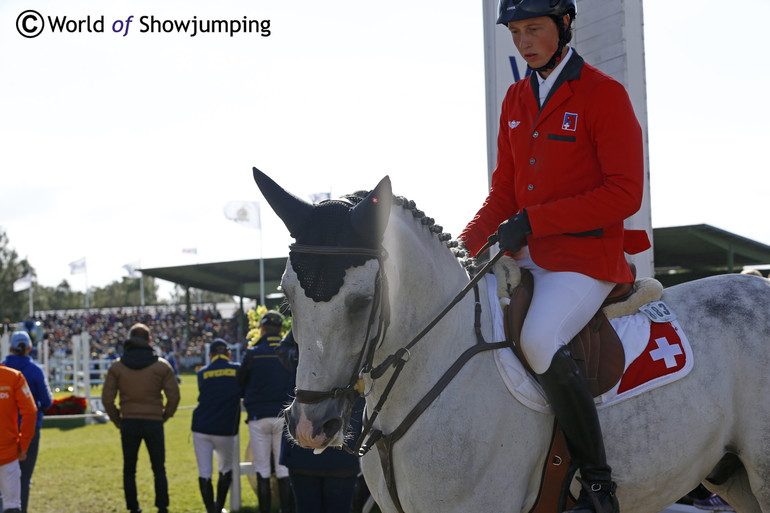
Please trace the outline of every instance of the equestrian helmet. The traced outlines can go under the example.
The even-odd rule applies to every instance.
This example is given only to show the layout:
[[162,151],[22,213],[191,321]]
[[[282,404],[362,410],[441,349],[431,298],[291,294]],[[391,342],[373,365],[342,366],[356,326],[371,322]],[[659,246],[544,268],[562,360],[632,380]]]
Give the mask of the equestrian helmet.
[[279,312],[275,311],[267,311],[262,317],[260,321],[260,325],[266,325],[270,326],[281,327],[283,324],[284,317]]
[[576,5],[575,0],[499,0],[497,24],[507,25],[509,22],[544,16],[551,16],[560,17],[568,13],[572,20],[576,14]]

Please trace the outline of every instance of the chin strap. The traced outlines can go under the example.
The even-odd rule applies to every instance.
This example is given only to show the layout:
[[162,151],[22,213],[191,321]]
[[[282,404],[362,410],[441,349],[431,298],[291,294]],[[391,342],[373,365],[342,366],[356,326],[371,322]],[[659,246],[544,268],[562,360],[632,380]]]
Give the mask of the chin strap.
[[[557,50],[546,64],[538,68],[533,68],[527,64],[528,69],[535,72],[544,72],[553,69],[561,60],[561,56],[564,48],[568,42],[567,35],[569,28],[564,26],[563,18],[556,16],[555,15],[554,20],[557,25],[559,33],[559,42]],[[570,25],[571,27],[571,20]]]

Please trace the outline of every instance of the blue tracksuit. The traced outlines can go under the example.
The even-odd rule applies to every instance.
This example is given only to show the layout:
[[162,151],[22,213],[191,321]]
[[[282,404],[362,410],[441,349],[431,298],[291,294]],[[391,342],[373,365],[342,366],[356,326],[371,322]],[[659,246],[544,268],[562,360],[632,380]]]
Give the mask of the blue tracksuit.
[[5,365],[21,372],[24,376],[38,408],[36,427],[39,429],[42,425],[43,416],[43,411],[51,406],[53,401],[52,395],[42,368],[28,356],[23,356],[10,354],[1,362]]
[[231,362],[225,355],[214,356],[210,364],[197,372],[197,377],[199,393],[198,404],[192,414],[192,431],[210,435],[231,436],[237,434],[240,416],[240,399],[243,395],[243,389],[238,385],[237,374],[240,364]]
[[248,416],[247,421],[270,417],[276,417],[281,416],[283,408],[291,402],[294,386],[294,375],[282,365],[275,350],[281,341],[280,335],[266,335],[247,351],[238,374],[238,382],[244,389],[244,404]]

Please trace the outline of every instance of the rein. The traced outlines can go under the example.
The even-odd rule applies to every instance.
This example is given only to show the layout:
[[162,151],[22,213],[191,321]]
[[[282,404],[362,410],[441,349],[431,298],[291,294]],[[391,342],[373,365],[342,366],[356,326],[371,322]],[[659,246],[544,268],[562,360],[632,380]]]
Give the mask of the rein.
[[[388,397],[395,382],[411,354],[409,350],[417,344],[453,307],[457,305],[472,288],[476,295],[475,318],[474,328],[476,333],[478,343],[464,353],[418,405],[410,413],[407,418],[397,430],[403,434],[417,417],[438,394],[464,363],[480,349],[494,349],[496,344],[487,344],[482,338],[480,323],[481,306],[479,301],[477,284],[492,266],[503,256],[504,252],[500,251],[487,262],[482,268],[429,324],[421,331],[406,345],[389,356],[376,368],[371,370],[370,375],[373,381],[381,377],[391,365],[395,369],[370,417],[366,421],[363,427],[354,451],[360,457],[366,454],[377,440],[382,437],[382,432],[378,430],[372,431],[372,426]],[[483,253],[497,241],[495,236],[482,248],[479,254]],[[418,409],[430,396],[430,400],[422,408]],[[502,342],[500,347],[507,346],[507,342]],[[407,423],[406,429],[401,428]],[[450,375],[449,379],[445,378]]]
[[[391,367],[395,368],[376,406],[364,425],[354,450],[360,457],[367,453],[376,439],[382,437],[382,432],[376,431],[369,436],[373,425],[400,373],[411,355],[410,351],[452,308],[458,304],[472,288],[476,294],[476,312],[475,329],[479,342],[484,342],[480,330],[480,306],[478,295],[477,283],[504,254],[501,250],[485,264],[482,268],[429,324],[424,328],[406,345],[387,357],[381,364],[373,368],[374,351],[383,341],[390,322],[390,311],[387,290],[387,280],[383,271],[383,260],[388,256],[384,249],[378,249],[290,244],[290,251],[322,255],[359,255],[377,258],[379,264],[375,284],[374,300],[371,308],[362,350],[354,372],[345,387],[336,387],[328,391],[316,391],[295,389],[295,400],[300,403],[308,404],[317,403],[327,399],[350,396],[353,401],[358,395],[365,396],[363,373],[369,373],[373,382],[380,378]],[[494,234],[478,254],[482,254],[497,241]],[[370,339],[371,328],[376,323],[378,332]],[[378,309],[380,314],[377,319]]]

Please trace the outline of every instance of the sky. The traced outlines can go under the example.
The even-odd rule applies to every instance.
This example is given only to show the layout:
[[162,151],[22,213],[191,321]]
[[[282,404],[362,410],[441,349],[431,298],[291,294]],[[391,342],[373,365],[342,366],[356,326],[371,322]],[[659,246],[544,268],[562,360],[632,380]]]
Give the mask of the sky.
[[[0,225],[16,252],[34,266],[40,284],[53,287],[66,279],[75,290],[107,285],[128,275],[122,265],[137,262],[145,268],[287,255],[290,237],[261,197],[251,175],[255,165],[296,195],[310,200],[310,194],[328,192],[335,196],[372,187],[389,174],[394,193],[411,199],[455,237],[487,197],[487,181],[482,13],[481,2],[392,0],[386,4],[348,0],[322,2],[273,0],[152,0],[3,1],[0,7]],[[766,0],[744,0],[730,9],[715,0],[698,2],[698,12],[690,12],[693,3],[649,0],[643,3],[652,227],[707,223],[770,246],[770,225],[763,220],[770,194],[762,182],[770,167],[764,150],[770,133],[770,103],[763,97],[770,89],[770,72],[763,62],[760,17]],[[227,34],[162,32],[163,22],[244,18],[261,22],[259,32]],[[16,29],[18,15],[32,7],[45,18],[84,20],[78,32],[52,32],[48,27],[36,38],[23,38]],[[261,232],[225,219],[223,208],[229,201],[261,201]],[[71,275],[69,263],[86,257],[87,273]]]

